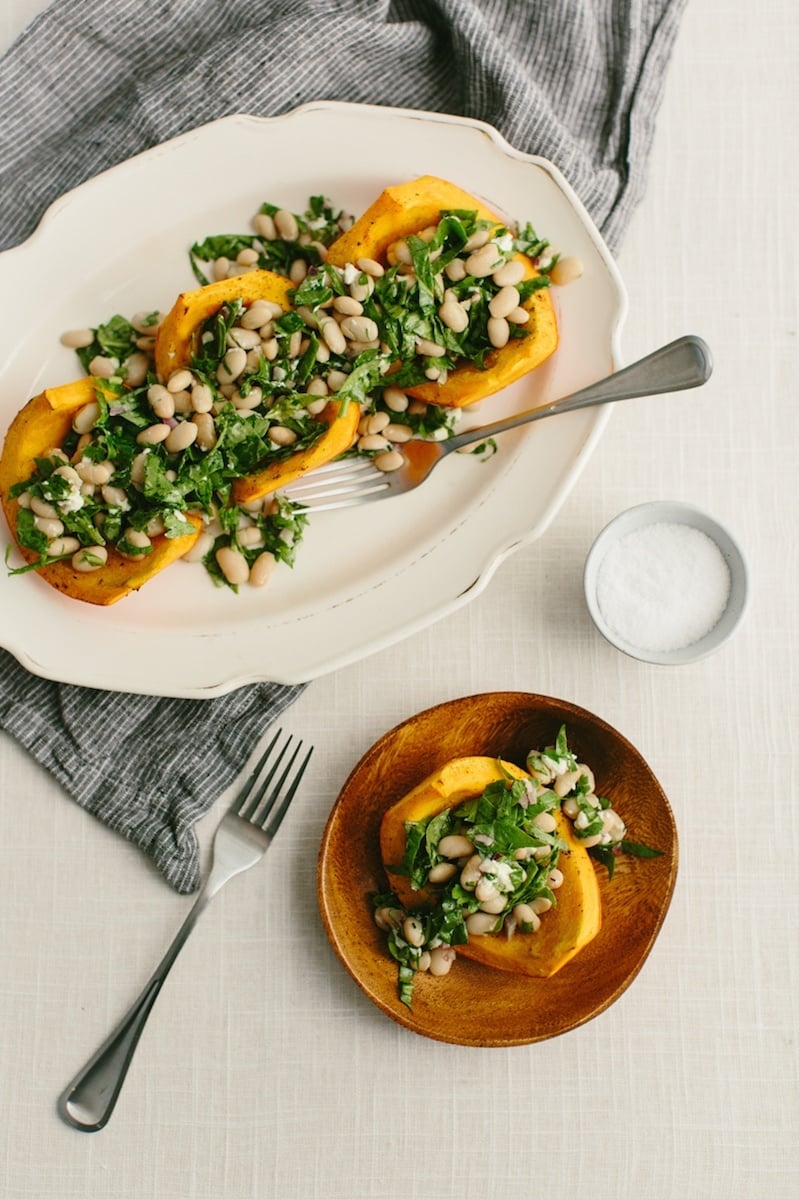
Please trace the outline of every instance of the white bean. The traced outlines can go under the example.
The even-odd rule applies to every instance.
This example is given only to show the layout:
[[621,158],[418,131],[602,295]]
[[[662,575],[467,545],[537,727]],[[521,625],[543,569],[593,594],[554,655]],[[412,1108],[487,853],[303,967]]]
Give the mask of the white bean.
[[366,419],[366,427],[365,432],[369,434],[377,434],[382,432],[387,428],[390,423],[390,417],[388,413],[381,411],[369,415]]
[[129,509],[129,504],[126,493],[122,488],[110,485],[104,485],[101,489],[102,496],[106,504],[110,507],[117,507],[123,510]]
[[403,922],[402,929],[402,935],[409,945],[416,947],[421,947],[424,943],[424,930],[421,921],[412,916],[408,916]]
[[557,829],[557,824],[555,819],[551,812],[546,811],[542,811],[534,817],[533,824],[546,833],[552,833]]
[[131,318],[130,323],[136,332],[146,335],[153,336],[157,329],[163,319],[163,315],[158,311],[139,311]]
[[283,447],[293,445],[297,439],[297,434],[292,430],[286,427],[278,425],[269,427],[268,434],[269,439],[274,445]]
[[304,259],[298,257],[291,262],[289,269],[289,279],[296,287],[306,278],[308,271],[308,264]]
[[233,347],[226,352],[222,361],[219,365],[216,372],[218,380],[222,383],[233,383],[245,369],[247,359],[246,352],[239,347]]
[[361,257],[357,259],[355,264],[362,272],[375,278],[383,277],[384,269],[382,265],[374,259],[367,257]]
[[[145,531],[135,529],[131,527],[124,529],[123,538],[130,546],[143,551],[151,547],[151,542],[150,538]],[[126,557],[136,558],[142,555],[119,550],[119,552]]]
[[196,444],[201,450],[206,451],[213,449],[216,444],[216,431],[213,418],[210,413],[202,412],[198,412],[191,419],[197,428]]
[[343,354],[346,348],[346,338],[340,327],[336,321],[328,317],[327,319],[323,319],[320,324],[320,330],[323,339],[331,351],[337,354]]
[[381,434],[369,434],[359,438],[358,443],[358,449],[365,452],[376,451],[385,451],[390,449],[390,443]]
[[443,857],[453,859],[457,859],[472,854],[474,850],[473,842],[467,837],[457,834],[450,834],[440,839],[437,845],[437,852]]
[[38,496],[32,496],[30,500],[29,506],[35,515],[47,519],[54,519],[58,517],[58,509],[51,503]]
[[506,320],[515,325],[523,325],[528,323],[531,315],[530,311],[521,305],[506,316]]
[[154,445],[159,444],[164,441],[170,436],[171,428],[168,424],[158,423],[144,429],[137,435],[136,440],[139,445]]
[[200,383],[195,383],[190,389],[191,403],[192,407],[195,413],[208,413],[212,410],[214,399],[212,390],[208,385]]
[[249,581],[252,586],[259,587],[266,585],[270,578],[277,564],[277,560],[273,554],[269,551],[265,551],[257,557],[250,570]]
[[489,227],[477,228],[474,233],[468,238],[463,248],[467,252],[471,252],[480,248],[488,243],[492,235],[492,231]]
[[499,890],[491,879],[483,875],[477,882],[474,892],[476,897],[481,903],[495,899],[499,894]]
[[582,262],[576,255],[558,259],[550,272],[550,281],[557,286],[565,286],[581,277],[585,268]]
[[120,364],[118,358],[101,355],[97,355],[88,363],[88,370],[89,374],[96,378],[109,379],[116,375],[119,369]]
[[403,412],[407,410],[409,404],[409,400],[406,394],[397,388],[393,387],[386,387],[383,393],[383,400],[386,406],[393,412]]
[[459,333],[464,331],[468,325],[469,319],[467,310],[456,300],[448,299],[438,308],[439,316],[443,323],[454,332]]
[[407,425],[392,422],[384,428],[384,434],[388,441],[394,444],[403,444],[413,438],[413,429]]
[[466,277],[466,268],[464,260],[460,258],[454,258],[444,269],[444,273],[450,282],[458,282],[462,280]]
[[138,388],[145,382],[150,363],[148,356],[137,350],[125,359],[122,372],[129,387]]
[[575,786],[582,775],[581,770],[575,770],[571,771],[566,771],[555,779],[553,786],[555,793],[560,797],[566,796]]
[[45,535],[49,540],[59,538],[64,532],[64,523],[59,519],[36,515],[33,522],[36,529]]
[[245,411],[249,411],[256,408],[261,404],[263,397],[263,392],[261,388],[257,386],[252,386],[249,390],[246,395],[242,395],[239,389],[235,389],[230,397],[234,407],[238,410]]
[[405,458],[403,454],[396,450],[388,450],[377,454],[373,461],[374,466],[381,471],[385,473],[390,473],[401,468],[405,463]]
[[227,582],[234,586],[242,584],[248,580],[250,571],[246,559],[240,551],[231,546],[222,546],[215,554],[217,563]]
[[289,210],[283,209],[279,209],[274,215],[273,219],[276,231],[280,238],[287,241],[296,241],[299,236],[299,228],[296,220],[294,216]]
[[228,337],[229,344],[233,346],[238,346],[246,350],[249,350],[260,346],[261,336],[258,328],[233,327],[229,332]]
[[198,427],[190,420],[182,422],[171,429],[165,441],[165,447],[169,453],[177,453],[185,450],[194,443],[198,434]]
[[[139,489],[143,488],[146,472],[146,464],[149,451],[147,446],[132,460],[130,471],[130,479],[132,484]],[[129,506],[126,498],[125,507]]]
[[510,285],[517,285],[524,277],[526,272],[524,264],[517,259],[506,262],[493,273],[492,278],[495,284],[500,287],[504,287]]
[[94,333],[92,329],[86,328],[67,331],[60,338],[61,344],[67,347],[76,349],[85,348],[91,345],[94,340]]
[[487,935],[495,930],[497,923],[497,918],[494,914],[478,911],[469,915],[465,921],[466,928],[470,936],[476,936]]
[[445,355],[446,351],[444,347],[427,339],[421,338],[416,338],[416,350],[417,354],[427,357],[441,357]]
[[266,213],[257,213],[254,217],[252,222],[254,230],[263,238],[267,240],[273,240],[277,237],[277,233],[274,220],[270,214]]
[[438,885],[448,882],[457,872],[457,866],[451,862],[440,862],[431,868],[428,874],[427,881],[434,885]]
[[147,397],[149,403],[153,410],[154,414],[163,420],[169,419],[174,416],[175,408],[174,396],[161,384],[153,384],[148,388]]
[[76,552],[71,560],[73,568],[80,573],[88,573],[99,569],[106,564],[108,555],[106,546],[93,546],[85,547]]
[[522,903],[515,906],[513,910],[513,915],[517,922],[525,932],[537,932],[541,924],[540,918],[531,904]]
[[448,974],[455,960],[456,955],[454,949],[448,945],[440,945],[430,951],[430,960],[429,973],[437,978]]
[[487,324],[487,329],[489,340],[494,348],[503,348],[507,343],[509,339],[509,326],[507,321],[503,318],[489,317]]
[[460,879],[460,885],[466,890],[474,891],[477,883],[481,878],[480,865],[482,860],[479,854],[473,854],[465,864],[461,872]]
[[341,332],[350,340],[367,342],[377,339],[379,331],[376,322],[369,318],[361,316],[347,316],[341,323]]
[[73,419],[72,424],[72,429],[77,433],[81,434],[88,433],[95,425],[100,415],[100,407],[99,403],[95,401],[91,401],[78,410]]
[[518,289],[512,285],[505,285],[491,300],[488,306],[491,317],[505,318],[520,305],[520,297]]
[[74,554],[80,547],[80,542],[76,537],[70,536],[63,536],[51,540],[47,548],[47,553],[48,557],[61,557]]
[[501,254],[494,242],[490,242],[469,255],[465,262],[466,273],[476,277],[485,277],[494,273],[502,263]]

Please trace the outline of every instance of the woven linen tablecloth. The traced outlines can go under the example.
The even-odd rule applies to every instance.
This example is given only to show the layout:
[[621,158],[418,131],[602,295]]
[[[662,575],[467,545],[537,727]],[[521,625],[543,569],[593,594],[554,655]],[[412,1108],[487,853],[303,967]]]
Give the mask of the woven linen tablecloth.
[[[64,192],[111,166],[183,132],[236,111],[271,117],[311,100],[332,99],[423,109],[479,118],[497,127],[514,147],[549,158],[561,169],[588,208],[612,248],[617,248],[642,189],[666,67],[684,0],[549,0],[542,2],[447,0],[369,0],[353,7],[330,0],[228,0],[57,0],[16,42],[0,63],[0,234],[5,249],[30,236],[48,206]],[[86,809],[140,846],[178,891],[193,891],[200,877],[194,823],[241,767],[261,732],[302,690],[265,682],[213,700],[192,701],[94,691],[33,677],[0,650],[0,720]],[[155,760],[141,731],[156,729],[160,747]]]

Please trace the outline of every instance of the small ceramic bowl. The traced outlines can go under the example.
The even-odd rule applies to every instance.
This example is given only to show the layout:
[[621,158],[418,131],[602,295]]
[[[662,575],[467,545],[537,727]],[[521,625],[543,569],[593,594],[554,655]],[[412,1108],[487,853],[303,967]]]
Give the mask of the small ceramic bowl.
[[[677,665],[697,661],[713,653],[727,641],[738,627],[746,611],[748,600],[748,570],[742,551],[729,532],[708,514],[685,503],[666,501],[656,501],[642,504],[622,512],[607,525],[597,537],[587,557],[584,570],[584,590],[587,607],[596,627],[608,642],[631,657],[654,664]],[[690,643],[677,648],[662,649],[641,647],[626,639],[623,634],[609,624],[601,608],[598,596],[600,573],[606,556],[621,538],[658,523],[686,526],[698,530],[712,540],[720,552],[729,570],[730,584],[726,606],[717,621],[709,631]]]

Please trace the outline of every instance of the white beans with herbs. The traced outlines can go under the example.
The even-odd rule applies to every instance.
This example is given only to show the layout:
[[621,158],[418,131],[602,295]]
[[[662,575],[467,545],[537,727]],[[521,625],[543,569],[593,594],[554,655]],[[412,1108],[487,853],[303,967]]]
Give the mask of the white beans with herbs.
[[[608,799],[595,793],[595,778],[589,766],[578,761],[568,746],[565,727],[561,727],[554,745],[527,754],[528,779],[510,778],[489,785],[481,795],[419,822],[406,823],[406,853],[401,867],[414,889],[435,888],[435,906],[414,911],[404,910],[392,892],[373,896],[375,922],[387,933],[390,954],[398,962],[399,998],[410,1007],[415,977],[425,971],[437,977],[448,974],[456,958],[454,947],[475,937],[500,935],[506,938],[539,932],[543,920],[554,919],[558,891],[565,879],[557,861],[566,846],[557,835],[556,810],[569,817],[577,841],[608,866],[608,856],[627,849],[625,824]],[[646,856],[655,852],[634,844],[630,849]]]
[[[206,526],[186,561],[202,560],[215,581],[232,587],[265,585],[278,561],[291,565],[307,519],[279,496],[241,507],[230,502],[231,481],[314,444],[328,426],[319,417],[331,397],[363,406],[354,453],[370,456],[377,468],[391,472],[404,464],[403,446],[413,438],[448,438],[461,412],[412,399],[405,389],[425,380],[441,384],[463,360],[482,364],[485,354],[524,334],[529,315],[522,303],[533,287],[546,286],[558,259],[530,227],[511,230],[468,213],[443,213],[437,223],[388,247],[388,267],[366,257],[340,268],[327,262],[327,247],[352,221],[317,195],[302,216],[266,203],[254,217],[252,234],[210,237],[191,247],[191,265],[200,282],[230,278],[263,268],[287,276],[296,285],[290,312],[264,300],[228,303],[206,322],[190,365],[158,379],[154,363],[155,336],[162,318],[158,311],[136,313],[130,320],[117,316],[98,328],[66,331],[61,342],[75,350],[86,372],[98,380],[98,398],[77,412],[70,437],[38,463],[37,473],[14,489],[21,505],[17,539],[40,556],[37,565],[68,558],[80,573],[101,568],[111,547],[131,560],[151,553],[154,536],[189,533],[188,512],[201,514]],[[521,250],[537,263],[541,274],[531,283],[515,256]]]

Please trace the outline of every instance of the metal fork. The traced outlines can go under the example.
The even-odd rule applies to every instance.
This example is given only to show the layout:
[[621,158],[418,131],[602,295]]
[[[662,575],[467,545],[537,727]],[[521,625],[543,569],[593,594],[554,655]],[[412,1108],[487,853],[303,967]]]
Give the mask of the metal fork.
[[610,376],[549,404],[461,433],[441,442],[415,440],[402,444],[405,465],[392,472],[382,472],[373,465],[371,459],[360,457],[343,458],[316,469],[305,478],[284,489],[283,494],[303,510],[310,511],[351,507],[405,493],[418,487],[445,456],[472,444],[482,442],[517,427],[564,413],[632,398],[678,391],[699,386],[707,381],[713,371],[710,349],[701,338],[691,335],[680,338]]
[[139,997],[114,1031],[67,1087],[58,1100],[58,1112],[71,1125],[84,1132],[98,1131],[104,1127],[113,1111],[145,1023],[170,969],[200,915],[213,897],[232,877],[248,869],[262,858],[278,830],[301,780],[313,751],[312,745],[297,763],[303,742],[299,740],[283,765],[293,740],[292,735],[279,747],[282,730],[278,730],[217,828],[213,845],[213,864],[205,884],[172,943]]

